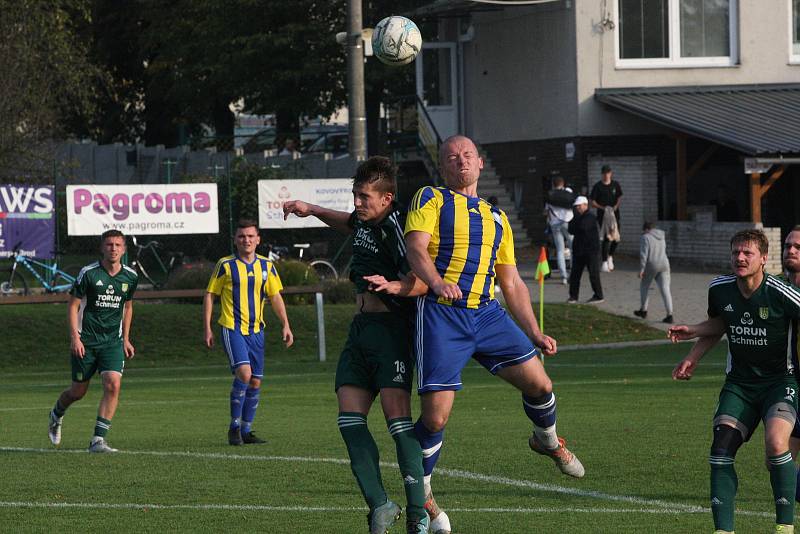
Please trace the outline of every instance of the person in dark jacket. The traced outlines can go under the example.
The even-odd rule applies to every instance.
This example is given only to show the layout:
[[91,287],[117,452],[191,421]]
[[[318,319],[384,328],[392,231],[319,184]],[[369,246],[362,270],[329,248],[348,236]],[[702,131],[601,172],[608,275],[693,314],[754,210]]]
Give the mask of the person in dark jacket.
[[574,216],[568,226],[569,233],[573,235],[572,254],[572,266],[569,283],[569,296],[568,303],[577,303],[579,294],[581,279],[584,267],[588,268],[590,282],[594,293],[587,303],[599,303],[604,301],[602,288],[600,280],[600,242],[596,216],[589,211],[588,200],[585,196],[578,196],[573,203]]

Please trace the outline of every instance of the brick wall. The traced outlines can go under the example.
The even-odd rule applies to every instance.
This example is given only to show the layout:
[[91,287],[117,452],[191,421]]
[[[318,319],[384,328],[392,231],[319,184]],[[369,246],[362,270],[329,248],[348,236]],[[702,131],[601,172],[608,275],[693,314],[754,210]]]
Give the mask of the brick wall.
[[763,229],[769,240],[769,253],[766,268],[767,272],[778,275],[781,271],[781,229],[777,227],[764,227],[760,224],[741,222],[713,222],[709,213],[699,213],[694,221],[658,221],[656,226],[666,232],[667,254],[670,259],[689,262],[725,273],[730,272],[730,239],[737,231],[756,228]]

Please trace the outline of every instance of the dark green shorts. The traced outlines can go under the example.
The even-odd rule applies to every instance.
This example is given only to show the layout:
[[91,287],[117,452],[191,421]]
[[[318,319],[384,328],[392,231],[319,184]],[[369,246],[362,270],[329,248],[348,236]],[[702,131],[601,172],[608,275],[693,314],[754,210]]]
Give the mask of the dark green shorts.
[[89,381],[96,372],[114,371],[122,374],[124,367],[125,358],[122,342],[117,344],[94,347],[85,346],[85,354],[82,359],[71,354],[72,380],[76,382],[84,382]]
[[411,352],[411,334],[408,322],[405,317],[392,313],[360,313],[355,316],[351,324],[349,333],[338,363],[335,382],[336,389],[344,385],[351,385],[377,393],[382,388],[402,388],[410,392],[412,386],[414,362]]
[[792,377],[786,377],[776,380],[763,383],[743,383],[726,381],[719,396],[719,400],[714,419],[714,424],[727,423],[739,429],[747,441],[758,426],[759,421],[775,417],[784,419],[793,425],[796,419],[798,406],[797,393],[798,386],[796,380]]

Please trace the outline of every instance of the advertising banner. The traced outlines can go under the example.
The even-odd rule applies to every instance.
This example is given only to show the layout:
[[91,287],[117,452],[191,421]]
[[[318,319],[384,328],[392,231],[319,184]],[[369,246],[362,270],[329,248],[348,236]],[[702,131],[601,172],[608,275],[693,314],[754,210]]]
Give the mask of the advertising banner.
[[352,178],[337,178],[329,179],[259,180],[258,185],[259,217],[259,228],[280,229],[322,227],[327,226],[315,217],[300,218],[291,214],[288,219],[284,221],[283,216],[283,204],[288,200],[301,200],[330,209],[350,213],[353,209]]
[[126,234],[140,235],[189,234],[218,233],[219,227],[217,184],[139,184],[135,185],[67,185],[67,218],[69,235],[99,235],[110,229],[117,229]]
[[16,247],[20,254],[31,258],[50,259],[54,257],[54,250],[56,226],[55,215],[55,194],[53,186],[27,185],[0,185],[0,258],[10,257]]

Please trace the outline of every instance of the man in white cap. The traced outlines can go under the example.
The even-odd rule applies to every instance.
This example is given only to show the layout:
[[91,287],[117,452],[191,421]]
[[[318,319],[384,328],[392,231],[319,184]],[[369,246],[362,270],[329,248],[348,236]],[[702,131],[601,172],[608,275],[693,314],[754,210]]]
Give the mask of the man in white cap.
[[572,266],[569,283],[569,296],[568,303],[577,303],[579,294],[581,279],[584,267],[588,268],[590,282],[594,293],[587,303],[599,303],[604,301],[602,288],[600,280],[600,243],[596,216],[589,211],[588,200],[585,196],[578,196],[573,203],[574,218],[568,224],[569,233],[573,235],[572,254]]

